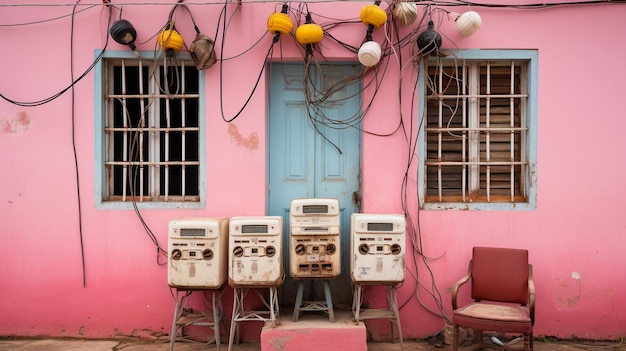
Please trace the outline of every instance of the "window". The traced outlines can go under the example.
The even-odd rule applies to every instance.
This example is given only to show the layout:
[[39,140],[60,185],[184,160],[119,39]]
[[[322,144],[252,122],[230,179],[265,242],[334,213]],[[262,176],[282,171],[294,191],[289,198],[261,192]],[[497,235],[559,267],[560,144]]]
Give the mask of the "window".
[[423,116],[420,138],[423,142],[420,146],[420,205],[425,209],[531,209],[535,207],[536,113],[536,98],[537,58],[536,51],[493,51],[472,50],[457,52],[449,57],[428,59],[425,63],[422,85],[424,94],[422,98]]
[[191,61],[176,57],[165,57],[154,60],[138,58],[132,55],[127,57],[104,57],[96,71],[98,79],[96,83],[97,103],[97,139],[100,158],[97,162],[96,177],[100,177],[97,202],[102,205],[109,203],[121,204],[125,203],[171,207],[196,207],[202,203],[201,195],[203,191],[202,151],[201,74]]

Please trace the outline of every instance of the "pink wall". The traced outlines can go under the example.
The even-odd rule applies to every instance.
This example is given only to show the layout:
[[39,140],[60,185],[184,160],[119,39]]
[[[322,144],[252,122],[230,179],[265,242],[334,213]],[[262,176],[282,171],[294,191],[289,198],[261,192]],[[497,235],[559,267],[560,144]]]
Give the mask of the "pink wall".
[[[536,335],[606,339],[622,336],[626,322],[626,257],[623,252],[626,224],[622,203],[626,190],[623,180],[626,163],[621,137],[626,126],[623,110],[624,54],[623,4],[530,10],[473,8],[483,16],[482,29],[463,41],[445,16],[440,18],[445,48],[485,48],[538,49],[539,57],[537,209],[533,211],[423,211],[419,213],[424,254],[435,259],[429,263],[446,313],[451,313],[449,287],[465,273],[472,246],[480,245],[529,248],[537,290]],[[72,147],[72,105],[69,91],[49,103],[35,107],[22,107],[0,100],[0,287],[0,335],[34,335],[100,337],[169,333],[174,304],[166,283],[166,266],[157,264],[156,251],[132,210],[96,210],[94,203],[94,75],[90,73],[76,85],[75,113],[76,149],[78,157],[86,281],[83,287],[75,171]],[[265,214],[267,96],[264,79],[244,113],[230,125],[220,119],[218,65],[206,71],[207,104],[206,109],[207,164],[220,165],[220,172],[207,172],[207,207],[201,210],[145,210],[141,213],[163,247],[167,245],[167,223],[174,217]],[[0,27],[3,47],[0,69],[0,94],[16,101],[35,101],[55,94],[70,84],[70,16],[39,24]],[[399,193],[407,156],[406,143],[400,133],[390,137],[363,136],[363,212],[401,212]],[[252,88],[270,41],[269,35],[252,52],[224,64],[224,94],[226,118],[237,112]],[[102,49],[106,34],[106,12],[99,6],[88,8],[87,4],[76,7],[86,10],[76,15],[74,27],[74,73],[79,75],[93,62],[94,50]],[[280,5],[244,3],[229,25],[224,56],[228,57],[244,51],[265,32],[267,18]],[[399,68],[392,59],[377,98],[364,123],[366,130],[391,132],[398,121],[397,91]],[[415,282],[409,274],[398,298],[405,304],[401,312],[405,337],[424,337],[438,332],[443,326],[442,319],[427,311],[415,297]],[[168,6],[124,5],[123,18],[132,21],[139,34],[139,50],[153,50],[154,35],[165,22],[173,1],[160,1]],[[72,6],[47,7],[9,6],[0,10],[0,25],[33,22],[69,14]],[[311,12],[341,19],[356,18],[364,3],[308,3]],[[212,36],[221,5],[191,5],[192,12],[202,31]],[[359,46],[366,28],[358,22],[332,32],[343,39]],[[331,59],[354,60],[354,56],[325,39],[323,51]],[[290,38],[281,39],[284,60],[301,61],[302,57]],[[176,24],[187,41],[195,34],[187,16],[182,11]],[[420,283],[430,290],[432,284],[421,258],[417,257]],[[375,338],[389,336],[388,323],[371,323]],[[438,309],[423,287],[416,292],[428,309]],[[258,330],[247,328],[243,337],[258,340]],[[226,293],[224,303],[228,316],[233,299]],[[371,304],[383,303],[383,295],[374,293]],[[410,122],[407,103],[403,108],[405,123]],[[111,41],[109,50],[127,50]],[[415,199],[411,199],[412,215],[417,215]],[[403,101],[409,101],[411,91],[407,87]],[[407,259],[409,271],[416,271],[411,259]],[[468,8],[460,7],[451,10],[463,13]],[[276,49],[273,59],[281,60]],[[120,7],[125,1],[112,1]]]

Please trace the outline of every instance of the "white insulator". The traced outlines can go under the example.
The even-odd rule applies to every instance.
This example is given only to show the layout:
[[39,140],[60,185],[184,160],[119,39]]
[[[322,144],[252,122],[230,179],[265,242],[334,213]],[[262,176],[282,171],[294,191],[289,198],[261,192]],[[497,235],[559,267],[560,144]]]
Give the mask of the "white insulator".
[[409,25],[413,23],[417,18],[418,14],[417,5],[413,2],[407,2],[403,1],[396,4],[394,11],[394,16],[399,20],[405,25]]
[[380,45],[374,41],[368,41],[363,44],[359,50],[358,55],[358,59],[361,64],[368,67],[376,65],[380,61],[382,53]]
[[481,17],[477,12],[473,11],[469,11],[460,15],[456,20],[456,25],[458,30],[463,37],[467,37],[471,35],[477,31],[481,26]]

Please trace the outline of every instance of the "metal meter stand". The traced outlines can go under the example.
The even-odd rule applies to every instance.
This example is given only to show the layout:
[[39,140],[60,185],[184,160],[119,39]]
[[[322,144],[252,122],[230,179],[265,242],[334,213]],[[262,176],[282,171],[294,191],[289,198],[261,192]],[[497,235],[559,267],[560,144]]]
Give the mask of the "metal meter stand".
[[[212,328],[214,337],[205,343],[209,344],[215,341],[217,350],[220,351],[220,330],[219,323],[224,323],[223,318],[223,311],[221,299],[223,289],[188,288],[170,287],[175,290],[174,295],[176,302],[174,317],[170,339],[170,351],[173,351],[174,347],[176,341],[192,341],[185,336],[185,328],[193,326],[208,327]],[[188,299],[194,292],[202,292],[205,299],[207,294],[211,294],[211,311],[202,311],[191,308],[186,308],[185,305]]]
[[[305,280],[299,280],[297,289],[296,302],[294,308],[293,321],[298,322],[300,312],[317,311],[327,311],[330,322],[335,322],[334,309],[333,310],[332,296],[328,280],[326,279],[322,279],[325,297],[325,301],[303,301],[304,286]],[[312,283],[313,283],[313,280],[307,280]]]
[[[239,322],[252,321],[256,321],[271,322],[273,327],[276,324],[279,312],[278,296],[277,291],[277,286],[261,287],[257,288],[249,287],[240,287],[234,286],[233,311],[231,321],[229,341],[229,351],[231,350],[235,337],[235,333],[237,333],[237,344],[239,341],[240,332],[239,327]],[[267,309],[262,311],[246,311],[244,303],[245,298],[249,291],[253,290],[261,300]],[[269,292],[269,297],[267,300],[264,295],[259,292],[259,288],[267,288]]]
[[[354,288],[353,311],[355,322],[357,323],[364,320],[373,319],[380,319],[385,318],[390,320],[391,324],[391,331],[392,341],[395,342],[395,338],[394,327],[397,327],[401,346],[403,350],[403,337],[401,327],[397,297],[398,284],[396,283],[385,284],[381,282],[379,283],[362,284],[354,283]],[[360,309],[363,301],[363,291],[365,287],[373,285],[383,285],[385,292],[387,301],[388,309]]]

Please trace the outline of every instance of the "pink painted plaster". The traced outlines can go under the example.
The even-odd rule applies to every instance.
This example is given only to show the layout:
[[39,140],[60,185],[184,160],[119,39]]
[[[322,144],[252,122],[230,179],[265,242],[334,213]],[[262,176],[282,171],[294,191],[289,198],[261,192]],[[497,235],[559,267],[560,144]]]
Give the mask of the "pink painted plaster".
[[[450,315],[450,286],[465,273],[472,246],[482,245],[527,248],[533,265],[537,296],[535,335],[608,339],[623,336],[626,323],[626,257],[623,253],[626,228],[624,212],[626,157],[622,143],[626,122],[623,111],[624,54],[623,15],[626,5],[618,4],[527,10],[475,8],[483,18],[482,29],[464,40],[454,30],[454,24],[444,13],[440,19],[445,48],[508,49],[537,49],[539,53],[537,208],[532,211],[418,211],[414,198],[410,199],[411,216],[419,221],[421,251],[409,253],[407,279],[399,292],[403,330],[407,339],[435,334],[445,326],[440,314]],[[166,281],[167,269],[133,210],[100,210],[94,204],[94,76],[91,72],[76,84],[74,111],[70,91],[42,106],[24,107],[0,101],[0,335],[108,337],[123,335],[156,336],[170,331],[174,306]],[[231,125],[223,121],[235,115],[251,92],[271,39],[267,37],[249,53],[223,63],[224,82],[219,86],[219,64],[206,71],[206,165],[220,172],[207,172],[207,206],[201,210],[143,210],[142,216],[161,244],[166,247],[168,221],[175,217],[265,214],[267,151],[267,83],[263,77],[248,106]],[[71,16],[29,25],[0,27],[4,47],[0,67],[0,93],[10,99],[27,102],[48,98],[71,84],[71,57],[76,77],[92,63],[95,50],[103,48],[107,31],[106,9],[95,7],[75,14],[74,53],[70,55]],[[400,189],[408,155],[404,132],[385,137],[363,134],[363,212],[401,212]],[[366,130],[384,134],[394,131],[401,118],[416,131],[420,117],[410,110],[411,86],[417,73],[413,68],[403,75],[403,106],[397,105],[399,68],[394,57],[385,73],[382,86],[363,125]],[[266,32],[266,19],[279,5],[271,3],[244,3],[232,19],[223,48],[219,37],[216,48],[227,58],[241,54]],[[114,2],[137,29],[139,50],[154,50],[154,35],[165,22],[171,5],[124,6],[129,0]],[[70,14],[71,6],[47,7],[15,6],[0,10],[0,24],[35,22]],[[356,18],[363,4],[359,2],[309,3],[311,10],[335,18]],[[221,6],[192,6],[192,13],[206,34],[215,29]],[[301,51],[290,37],[282,37],[282,55],[276,50],[271,60],[302,61]],[[355,61],[355,55],[324,38],[323,53],[330,60]],[[358,23],[342,27],[336,35],[358,46],[365,34],[365,27]],[[195,35],[188,16],[180,16],[176,26],[187,41]],[[71,139],[74,127],[82,212],[79,225],[76,173]],[[371,323],[369,327],[376,339],[388,334],[388,323]],[[372,293],[372,305],[384,304],[384,294]],[[409,189],[415,195],[416,169],[412,169]],[[223,295],[228,318],[233,293]],[[81,232],[84,246],[85,285],[82,273]],[[109,50],[128,49],[110,40]],[[223,117],[219,105],[220,88],[225,102]],[[249,329],[250,338],[258,337],[258,329]],[[441,311],[430,293],[441,298]],[[385,40],[379,32],[373,33],[376,40]],[[229,16],[237,5],[228,6]],[[412,277],[419,276],[420,286]]]

